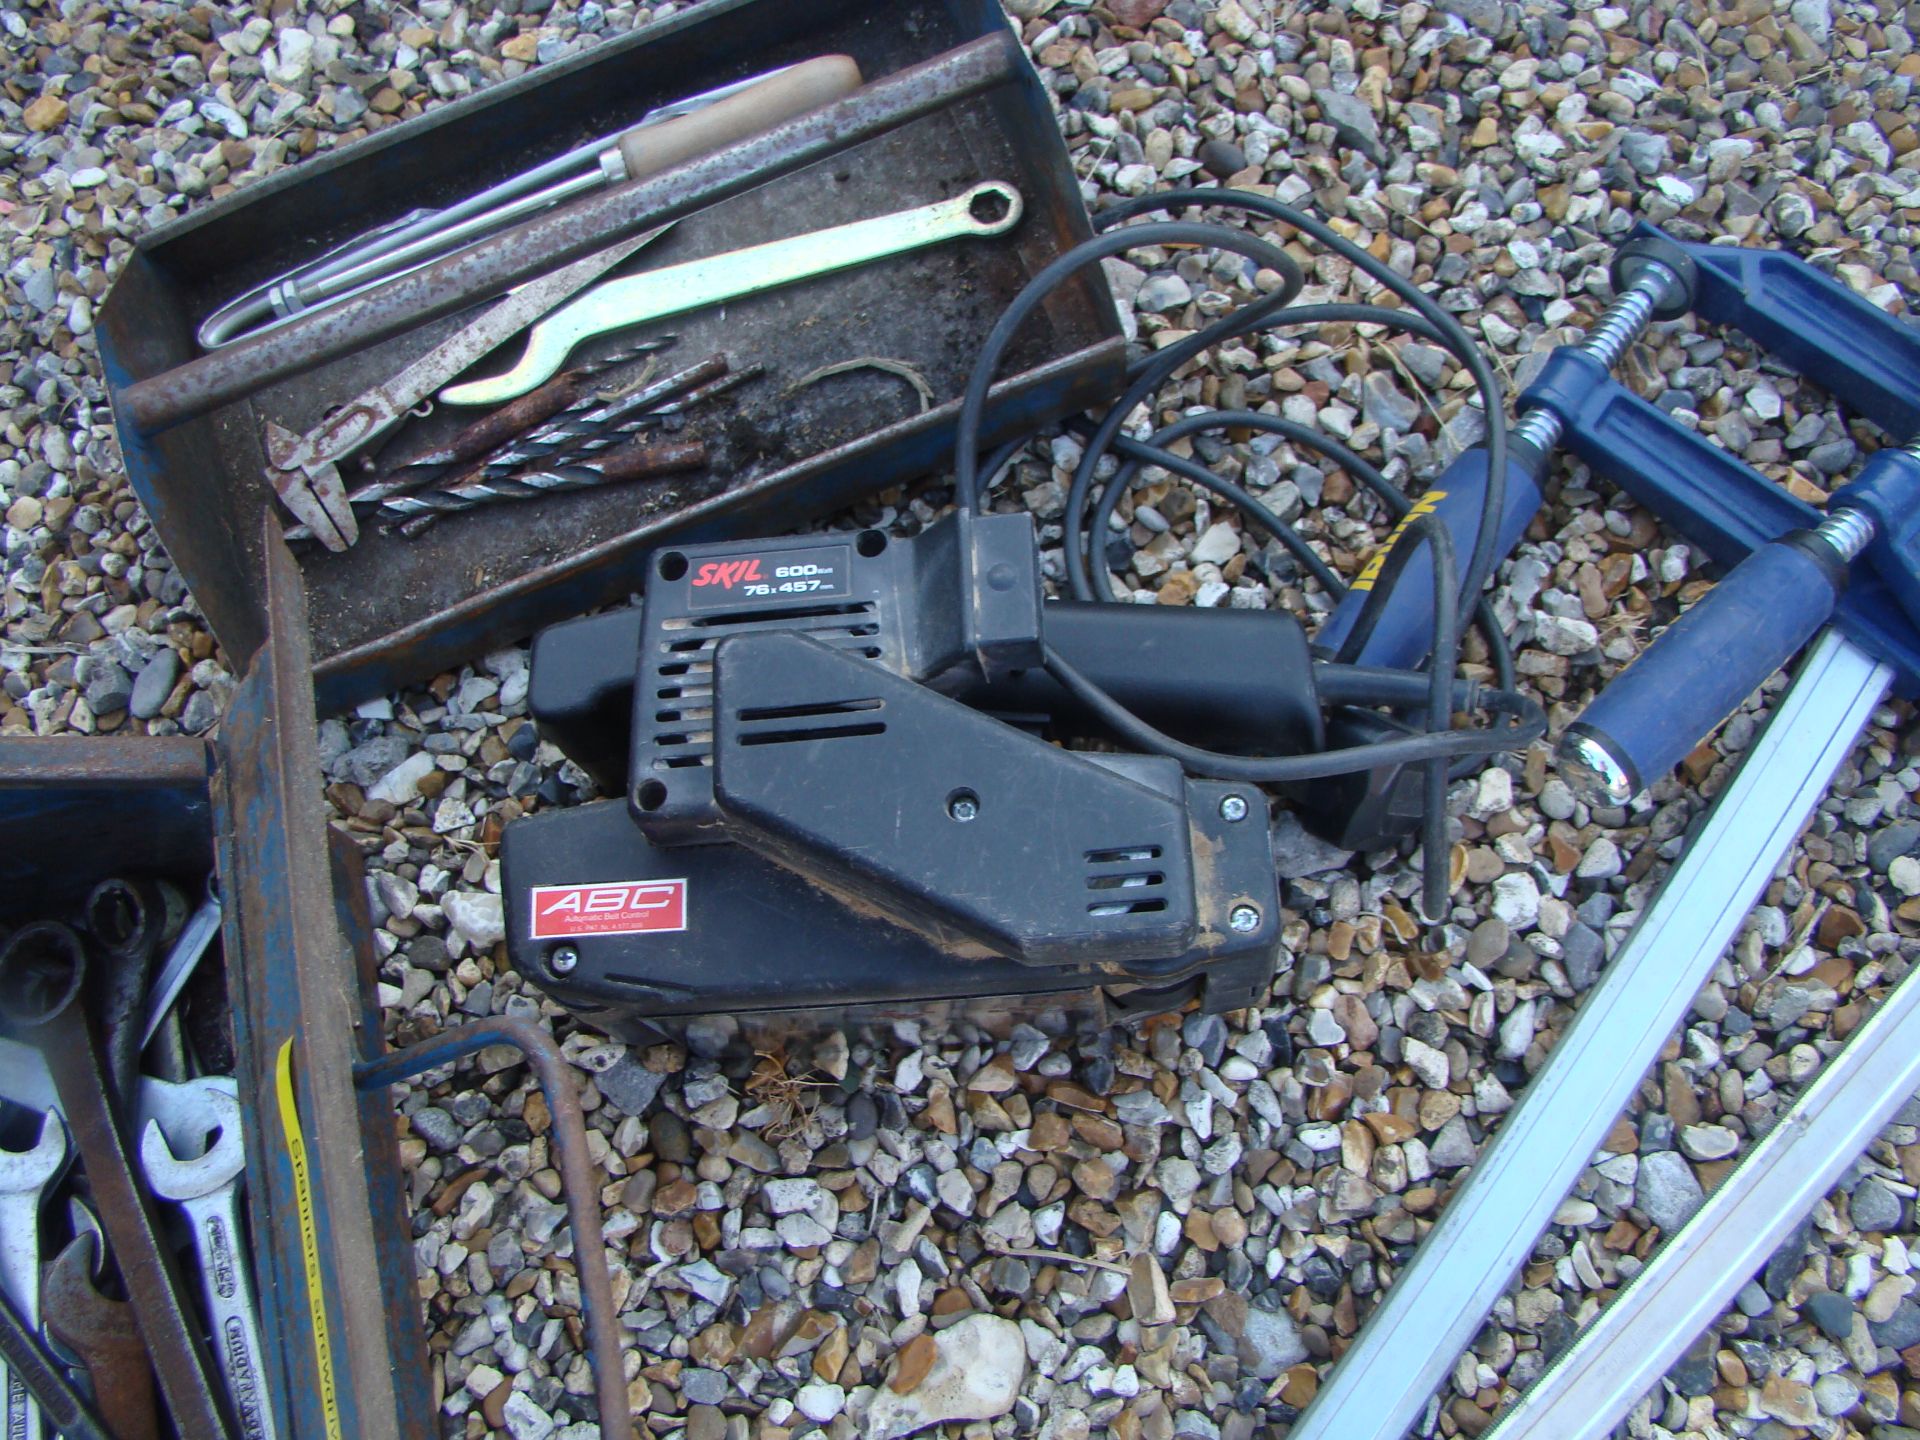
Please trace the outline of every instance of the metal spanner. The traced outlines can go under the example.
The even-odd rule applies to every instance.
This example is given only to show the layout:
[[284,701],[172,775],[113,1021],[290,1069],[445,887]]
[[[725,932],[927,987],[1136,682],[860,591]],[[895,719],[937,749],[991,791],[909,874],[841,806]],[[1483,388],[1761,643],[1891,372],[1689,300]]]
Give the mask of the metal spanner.
[[151,1043],[162,1022],[218,932],[222,922],[222,907],[214,881],[210,877],[205,896],[188,919],[170,949],[149,991],[140,1040],[141,1050]]
[[96,1410],[115,1440],[158,1440],[159,1421],[144,1341],[131,1303],[104,1297],[94,1284],[93,1273],[101,1255],[102,1237],[97,1231],[83,1230],[47,1267],[44,1286],[47,1332],[75,1354],[91,1380]]
[[[59,1116],[49,1112],[43,1115],[38,1141],[32,1149],[23,1151],[0,1149],[0,1285],[27,1327],[38,1329],[40,1308],[39,1239],[39,1212],[44,1192],[64,1165],[67,1154],[66,1134]],[[0,1371],[5,1377],[6,1433],[10,1440],[41,1440],[42,1418],[20,1378],[1,1362]]]
[[109,1097],[112,1092],[104,1045],[79,997],[88,980],[88,950],[74,930],[55,922],[40,922],[22,927],[0,944],[0,1014],[37,1036],[65,1118],[77,1148],[130,1299],[134,1302],[162,1393],[181,1433],[211,1439],[231,1435],[212,1370],[198,1345],[173,1256],[160,1237],[150,1198],[138,1181],[130,1145]]
[[536,388],[559,371],[574,348],[593,336],[708,307],[956,238],[996,236],[1010,230],[1020,219],[1023,204],[1018,190],[1004,182],[990,180],[950,200],[601,283],[533,326],[523,359],[503,375],[447,388],[439,397],[447,404],[476,405],[504,402]]
[[159,1118],[148,1120],[141,1138],[141,1162],[149,1187],[157,1197],[177,1203],[190,1224],[199,1256],[202,1282],[217,1349],[241,1435],[248,1440],[273,1440],[276,1433],[271,1405],[265,1390],[265,1364],[255,1299],[240,1229],[239,1181],[245,1165],[240,1106],[228,1089],[201,1080],[160,1088],[157,1102],[164,1111],[176,1105],[192,1107],[182,1121],[201,1115],[211,1116],[216,1131],[203,1154],[191,1159],[178,1158]]

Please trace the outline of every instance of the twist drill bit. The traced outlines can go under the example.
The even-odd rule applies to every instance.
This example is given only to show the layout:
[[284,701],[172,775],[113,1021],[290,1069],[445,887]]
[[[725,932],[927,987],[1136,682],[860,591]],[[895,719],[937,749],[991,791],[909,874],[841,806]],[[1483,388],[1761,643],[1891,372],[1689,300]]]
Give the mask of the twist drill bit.
[[471,479],[455,485],[431,487],[411,494],[391,496],[381,502],[377,515],[388,522],[455,513],[494,503],[512,501],[701,468],[706,463],[706,448],[701,442],[677,441],[661,443],[634,442],[606,452],[591,465],[564,466],[500,477]]
[[451,465],[479,459],[535,429],[566,416],[581,413],[604,403],[604,396],[587,384],[590,380],[672,345],[675,337],[664,337],[636,343],[572,368],[533,391],[469,423],[444,444],[412,458],[379,476],[380,482],[408,488],[431,480]]
[[639,417],[652,414],[680,413],[663,404],[680,396],[682,407],[761,373],[757,366],[730,376],[728,358],[719,354],[691,367],[581,413],[556,418],[532,430],[516,442],[488,457],[478,471],[489,477],[510,473],[529,464],[563,459],[604,446],[620,438],[623,428]]
[[[717,355],[613,400],[600,402],[568,419],[558,416],[510,448],[498,451],[485,461],[438,479],[432,488],[438,492],[455,491],[472,484],[491,484],[523,466],[541,462],[543,470],[564,467],[619,444],[635,442],[634,428],[650,420],[681,415],[702,402],[765,373],[759,364],[729,374],[726,356]],[[349,492],[348,499],[357,514],[371,511],[417,487],[419,482],[383,477]],[[314,538],[308,526],[295,526],[284,533],[287,541],[294,544]]]

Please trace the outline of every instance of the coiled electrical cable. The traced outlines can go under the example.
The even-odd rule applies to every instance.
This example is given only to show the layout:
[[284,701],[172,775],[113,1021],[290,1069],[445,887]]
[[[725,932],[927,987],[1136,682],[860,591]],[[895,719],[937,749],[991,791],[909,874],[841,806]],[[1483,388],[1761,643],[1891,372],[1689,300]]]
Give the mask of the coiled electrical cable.
[[[1189,360],[1227,341],[1284,327],[1350,323],[1415,335],[1447,350],[1468,371],[1487,417],[1488,480],[1471,552],[1462,572],[1447,528],[1429,514],[1413,518],[1390,549],[1354,629],[1331,660],[1348,663],[1358,657],[1414,553],[1426,547],[1433,565],[1432,633],[1426,670],[1425,732],[1312,754],[1271,757],[1230,755],[1185,744],[1143,722],[1049,647],[1042,647],[1047,671],[1121,739],[1139,749],[1172,757],[1193,773],[1243,782],[1286,785],[1395,765],[1422,767],[1423,910],[1431,921],[1442,917],[1448,890],[1445,797],[1451,773],[1536,739],[1546,730],[1540,707],[1513,690],[1511,650],[1482,592],[1498,557],[1498,519],[1504,504],[1507,443],[1503,389],[1484,354],[1459,322],[1413,284],[1323,222],[1276,199],[1246,192],[1200,189],[1155,193],[1117,204],[1094,217],[1095,235],[1041,269],[1006,308],[984,342],[963,395],[956,433],[956,503],[964,512],[986,507],[988,489],[1027,442],[1024,438],[1004,444],[982,465],[978,444],[988,389],[1016,332],[1053,291],[1086,266],[1142,246],[1189,245],[1229,251],[1279,276],[1273,292],[1128,365],[1124,390],[1098,419],[1074,426],[1084,444],[1067,496],[1063,528],[1067,586],[1077,600],[1115,602],[1107,566],[1098,551],[1118,504],[1143,465],[1159,466],[1221,497],[1282,545],[1306,574],[1336,601],[1348,588],[1305,539],[1247,490],[1169,448],[1192,435],[1231,427],[1262,431],[1323,456],[1356,479],[1397,522],[1408,516],[1412,502],[1375,467],[1337,439],[1280,417],[1244,410],[1207,411],[1182,417],[1142,439],[1123,433],[1124,421],[1155,396]],[[1145,214],[1222,207],[1287,225],[1318,242],[1404,302],[1405,309],[1356,302],[1287,308],[1305,286],[1293,257],[1268,241],[1219,223],[1171,220],[1126,224]],[[1472,616],[1485,636],[1498,686],[1471,691],[1481,712],[1502,722],[1485,729],[1451,729],[1462,615]],[[1096,490],[1097,470],[1110,453],[1119,463]]]

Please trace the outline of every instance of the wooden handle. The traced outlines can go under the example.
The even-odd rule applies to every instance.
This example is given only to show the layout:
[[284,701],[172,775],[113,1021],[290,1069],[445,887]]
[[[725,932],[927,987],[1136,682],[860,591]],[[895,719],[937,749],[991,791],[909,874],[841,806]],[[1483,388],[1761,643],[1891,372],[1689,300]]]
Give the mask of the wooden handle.
[[642,179],[764,131],[784,121],[835,101],[859,87],[863,80],[856,64],[848,55],[827,55],[803,62],[752,87],[679,118],[627,132],[618,143],[628,181]]

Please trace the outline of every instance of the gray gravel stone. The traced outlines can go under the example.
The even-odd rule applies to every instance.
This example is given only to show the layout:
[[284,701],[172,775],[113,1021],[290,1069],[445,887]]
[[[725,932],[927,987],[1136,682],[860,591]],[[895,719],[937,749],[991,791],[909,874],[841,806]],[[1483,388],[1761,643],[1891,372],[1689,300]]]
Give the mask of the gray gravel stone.
[[1648,1217],[1650,1221],[1669,1234],[1678,1229],[1698,1209],[1704,1198],[1704,1192],[1684,1157],[1673,1151],[1661,1151],[1641,1156],[1635,1191],[1635,1203]]
[[1805,1308],[1808,1316],[1823,1332],[1836,1341],[1845,1341],[1851,1333],[1855,1312],[1854,1304],[1844,1295],[1830,1291],[1816,1291],[1808,1297]]
[[1901,1224],[1903,1208],[1901,1198],[1875,1177],[1861,1182],[1851,1196],[1851,1216],[1855,1227],[1862,1232],[1888,1232],[1897,1230]]
[[464,1129],[447,1111],[429,1105],[413,1112],[410,1117],[412,1128],[435,1151],[448,1151],[456,1148],[463,1138]]
[[630,1054],[620,1058],[605,1071],[595,1076],[595,1083],[604,1097],[630,1116],[644,1115],[659,1093],[666,1079],[665,1075],[648,1070],[637,1058]]
[[1869,1325],[1875,1344],[1897,1350],[1904,1350],[1920,1342],[1920,1305],[1909,1299],[1902,1299],[1887,1320]]
[[1327,120],[1336,128],[1342,141],[1360,150],[1378,163],[1385,163],[1380,137],[1378,122],[1371,109],[1361,97],[1320,88],[1312,94]]

